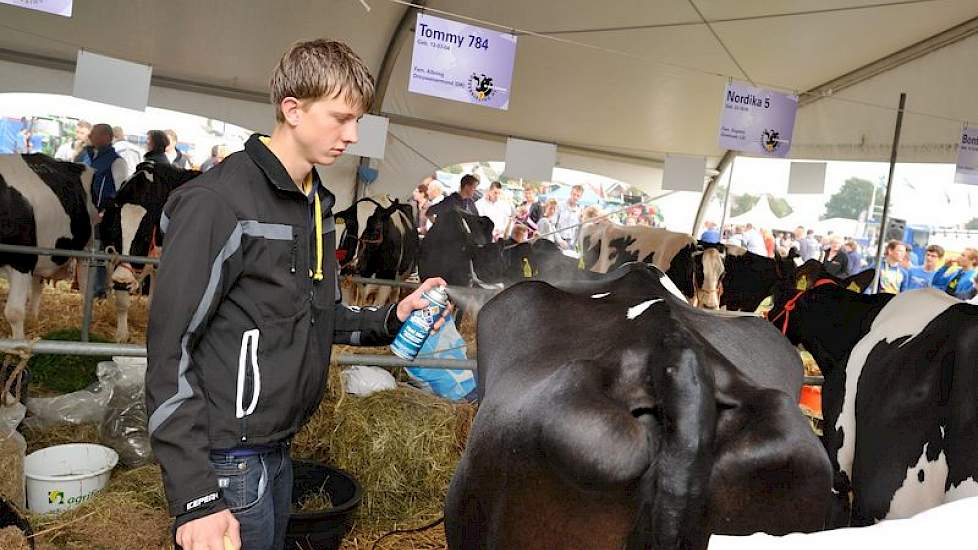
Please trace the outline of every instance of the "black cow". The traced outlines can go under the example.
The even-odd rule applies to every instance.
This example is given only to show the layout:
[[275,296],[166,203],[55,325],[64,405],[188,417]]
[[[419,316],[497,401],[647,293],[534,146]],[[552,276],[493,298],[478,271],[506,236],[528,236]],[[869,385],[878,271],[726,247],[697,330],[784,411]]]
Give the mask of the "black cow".
[[[93,223],[97,215],[91,196],[92,171],[80,164],[58,161],[42,154],[0,155],[0,242],[5,244],[74,250],[82,250],[89,244],[93,233]],[[10,284],[4,314],[11,326],[13,338],[23,339],[25,314],[29,306],[31,318],[37,318],[41,301],[42,279],[58,279],[71,277],[71,267],[76,264],[65,257],[0,253],[0,265]],[[86,270],[80,270],[81,284],[85,284]]]
[[[842,281],[826,274],[818,262],[810,261],[779,286],[769,318],[795,343],[804,345],[814,356],[825,378],[822,394],[825,426],[822,440],[835,470],[836,514],[834,524],[862,526],[884,519],[905,518],[948,501],[978,494],[978,306],[967,304],[931,288],[896,294],[865,295],[847,290],[847,285],[866,286],[873,275],[871,270]],[[849,491],[853,494],[850,522]]]
[[710,532],[737,534],[812,531],[822,528],[830,497],[831,471],[827,457],[797,406],[803,370],[797,351],[762,319],[752,316],[710,312],[690,307],[659,270],[643,264],[630,264],[596,282],[565,285],[566,291],[536,280],[522,283],[500,293],[482,309],[478,326],[479,389],[482,399],[464,454],[453,479],[446,502],[446,533],[450,548],[591,549],[652,548],[705,549]]
[[[344,226],[337,244],[337,256],[343,273],[357,275],[362,277],[395,280],[403,280],[410,276],[417,265],[419,252],[419,238],[413,223],[411,206],[385,196],[361,198],[345,210],[335,214],[336,222]],[[368,285],[364,296],[375,295],[373,303],[379,305],[389,302],[391,286]],[[356,303],[351,296],[346,296],[347,303]]]
[[[125,255],[159,257],[164,242],[160,226],[164,206],[170,193],[175,189],[199,175],[199,171],[182,169],[168,164],[145,162],[138,165],[134,173],[121,184],[112,203],[105,211],[100,234],[106,249]],[[140,281],[150,276],[150,300],[152,299],[154,283],[153,266],[127,262],[114,262],[111,279],[115,290],[117,323],[115,339],[119,342],[128,341],[128,311],[130,303],[130,293],[140,288]]]
[[796,249],[791,249],[788,256],[771,258],[750,252],[739,246],[708,245],[719,249],[724,255],[724,271],[720,301],[720,306],[726,309],[736,311],[755,311],[764,299],[771,295],[774,289],[783,278],[791,276],[796,268],[795,260],[798,256]]
[[432,277],[441,277],[451,286],[479,286],[498,289],[501,285],[493,287],[489,283],[500,284],[505,270],[502,254],[502,245],[492,242],[493,223],[488,217],[475,215],[456,209],[452,209],[441,213],[424,238],[420,248],[419,277],[423,280]]

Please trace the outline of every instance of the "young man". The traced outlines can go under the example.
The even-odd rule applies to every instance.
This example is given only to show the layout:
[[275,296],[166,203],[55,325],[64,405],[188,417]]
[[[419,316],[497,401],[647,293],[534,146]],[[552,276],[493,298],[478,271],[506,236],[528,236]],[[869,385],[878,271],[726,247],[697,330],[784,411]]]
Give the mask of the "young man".
[[253,135],[241,151],[172,193],[165,207],[162,224],[166,241],[159,272],[158,291],[167,299],[153,301],[148,330],[147,408],[150,415],[148,427],[155,454],[162,466],[169,510],[175,517],[175,541],[186,550],[224,550],[225,534],[235,548],[252,550],[283,549],[291,496],[292,474],[288,442],[317,408],[324,391],[332,343],[375,345],[389,343],[411,311],[427,305],[420,294],[444,281],[431,278],[397,306],[357,309],[340,304],[335,256],[334,195],[321,184],[313,165],[331,165],[357,137],[357,121],[371,103],[375,86],[366,66],[344,43],[319,40],[294,44],[275,67],[270,86],[277,122],[272,137]]
[[576,247],[580,228],[581,218],[581,206],[577,203],[583,195],[584,189],[582,185],[578,184],[572,187],[566,203],[559,210],[557,215],[556,228],[560,233],[560,236],[564,242],[568,243],[572,249]]
[[55,154],[55,159],[64,161],[79,162],[85,146],[89,145],[89,135],[93,125],[89,122],[84,120],[79,120],[76,125],[75,130],[75,139],[64,143],[58,148]]
[[476,207],[479,214],[490,218],[494,224],[493,235],[493,241],[508,237],[511,224],[511,220],[514,213],[512,206],[507,199],[502,196],[503,192],[501,183],[497,181],[493,181],[490,185],[490,189],[483,198],[476,203]]
[[524,202],[520,206],[527,208],[527,217],[534,227],[539,221],[543,214],[543,206],[537,199],[537,190],[528,184],[525,183],[523,191]]
[[885,250],[885,257],[880,267],[879,284],[878,292],[882,293],[897,294],[907,289],[908,279],[909,279],[907,271],[901,264],[906,253],[906,245],[902,242],[893,240],[888,243]]
[[122,127],[118,126],[112,127],[113,137],[113,148],[125,161],[127,165],[129,174],[134,173],[135,169],[143,160],[143,154],[136,145],[128,141],[125,133]]
[[951,274],[951,265],[947,264],[939,269],[934,276],[934,280],[942,282],[945,292],[966,301],[972,297],[971,292],[975,287],[974,279],[978,268],[978,250],[971,248],[966,248],[955,261],[959,268]]
[[715,244],[719,243],[722,238],[715,222],[709,221],[704,222],[704,230],[700,236],[700,240],[704,242],[704,243]]
[[[436,220],[438,215],[453,208],[459,209],[474,215],[480,215],[473,198],[479,181],[477,176],[470,174],[466,174],[461,178],[459,190],[446,197],[438,203],[430,205],[427,211],[427,215],[431,220]],[[429,193],[432,187],[429,184]]]
[[165,155],[166,157],[172,165],[182,169],[188,169],[192,168],[190,159],[177,149],[178,137],[174,130],[168,129],[164,131],[168,139],[168,144],[165,150]]
[[924,261],[924,265],[912,267],[908,272],[909,281],[908,279],[907,290],[922,288],[927,288],[932,286],[933,278],[939,267],[944,255],[944,249],[938,245],[929,245],[926,249]]

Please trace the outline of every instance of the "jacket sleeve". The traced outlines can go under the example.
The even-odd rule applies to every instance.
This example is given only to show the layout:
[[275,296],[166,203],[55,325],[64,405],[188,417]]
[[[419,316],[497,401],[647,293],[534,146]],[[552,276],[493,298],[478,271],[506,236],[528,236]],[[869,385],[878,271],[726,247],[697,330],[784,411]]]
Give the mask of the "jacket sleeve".
[[338,302],[335,307],[335,326],[334,343],[341,344],[371,346],[391,344],[402,324],[396,316],[396,305],[381,307],[362,307],[348,306]]
[[218,306],[241,272],[240,233],[236,218],[230,209],[215,192],[205,187],[194,186],[174,191],[165,207],[160,228],[167,236],[158,272],[157,296],[151,307],[147,332],[148,360],[146,379],[146,400],[149,417],[148,429],[153,450],[161,465],[170,514],[177,517],[177,525],[227,508],[220,494],[216,477],[209,463],[208,412],[203,383],[205,365],[196,364],[192,358],[194,349]]

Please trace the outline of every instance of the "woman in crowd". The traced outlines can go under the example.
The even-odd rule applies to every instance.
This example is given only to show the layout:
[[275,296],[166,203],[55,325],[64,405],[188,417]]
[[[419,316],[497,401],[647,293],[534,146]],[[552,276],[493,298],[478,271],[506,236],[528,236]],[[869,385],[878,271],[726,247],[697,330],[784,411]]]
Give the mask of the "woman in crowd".
[[539,236],[557,244],[561,249],[566,250],[571,248],[571,245],[564,240],[556,229],[558,203],[556,199],[552,198],[546,201],[543,210],[543,215],[540,219],[537,227]]
[[162,164],[171,164],[166,156],[165,151],[170,140],[163,131],[157,130],[151,130],[147,132],[147,151],[144,156],[144,160]]
[[829,240],[828,246],[823,263],[826,272],[837,277],[845,277],[848,272],[848,258],[846,254],[842,249],[843,238],[838,235],[832,235]]

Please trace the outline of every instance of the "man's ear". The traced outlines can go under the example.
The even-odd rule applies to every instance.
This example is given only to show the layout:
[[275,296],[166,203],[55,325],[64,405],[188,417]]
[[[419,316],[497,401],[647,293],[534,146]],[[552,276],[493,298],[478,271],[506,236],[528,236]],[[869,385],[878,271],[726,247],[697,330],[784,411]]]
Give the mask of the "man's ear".
[[286,123],[293,127],[298,125],[301,115],[302,101],[296,98],[289,96],[290,97],[283,98],[279,105]]

